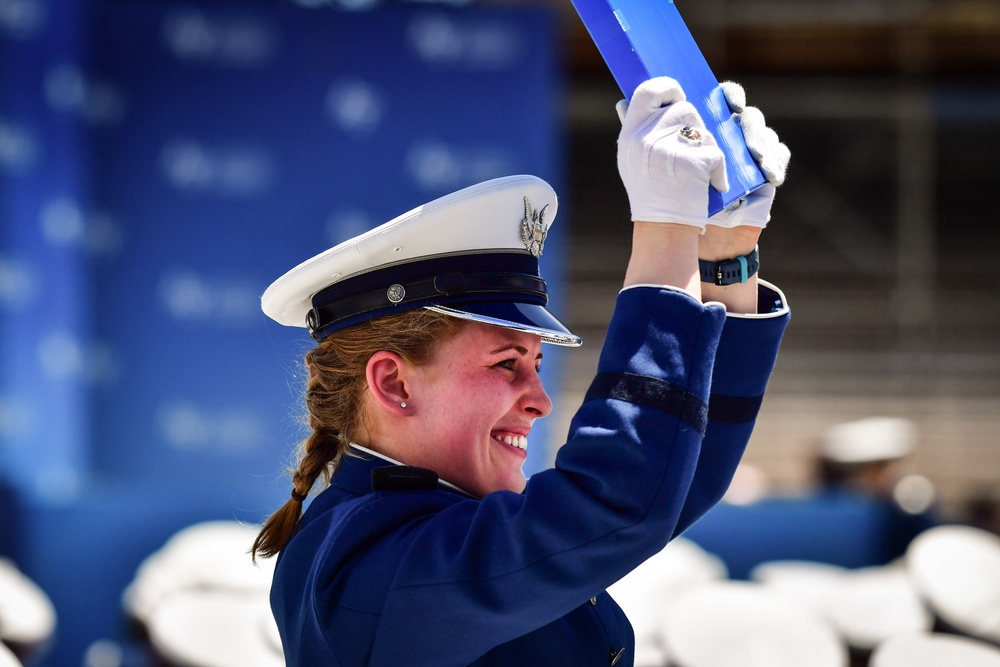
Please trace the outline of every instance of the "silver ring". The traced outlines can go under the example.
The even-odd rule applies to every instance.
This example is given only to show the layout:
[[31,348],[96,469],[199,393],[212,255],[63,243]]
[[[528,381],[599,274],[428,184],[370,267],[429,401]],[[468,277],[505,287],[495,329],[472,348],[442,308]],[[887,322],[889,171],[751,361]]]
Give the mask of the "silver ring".
[[685,138],[693,141],[697,141],[701,139],[701,135],[699,131],[689,126],[685,126],[680,130],[679,134]]

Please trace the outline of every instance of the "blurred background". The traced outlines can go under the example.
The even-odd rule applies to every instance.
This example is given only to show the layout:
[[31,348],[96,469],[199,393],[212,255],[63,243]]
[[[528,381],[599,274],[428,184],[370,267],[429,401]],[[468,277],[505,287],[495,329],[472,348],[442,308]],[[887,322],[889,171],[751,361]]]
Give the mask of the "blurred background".
[[[8,558],[53,601],[56,631],[30,655],[32,665],[100,665],[100,641],[126,646],[133,633],[121,600],[140,563],[183,527],[211,519],[258,523],[290,493],[285,470],[300,436],[301,355],[311,344],[303,330],[286,330],[259,313],[259,296],[272,280],[302,260],[425,201],[478,181],[512,173],[537,173],[560,192],[560,213],[542,261],[556,311],[586,342],[579,351],[547,350],[546,381],[558,405],[530,452],[530,472],[549,465],[592,374],[629,250],[628,204],[615,167],[618,88],[568,0],[455,1],[302,0],[295,1],[0,0],[0,556]],[[729,497],[688,535],[722,558],[735,579],[765,560],[801,557],[852,568],[886,563],[924,526],[951,521],[1000,532],[1000,230],[992,218],[1000,155],[1000,5],[994,0],[701,0],[677,4],[718,79],[737,79],[792,151],[792,162],[761,243],[762,276],[784,289],[794,312],[753,439]],[[856,437],[879,451],[837,460],[836,425],[886,417],[896,426]],[[886,512],[906,526],[889,546]]]

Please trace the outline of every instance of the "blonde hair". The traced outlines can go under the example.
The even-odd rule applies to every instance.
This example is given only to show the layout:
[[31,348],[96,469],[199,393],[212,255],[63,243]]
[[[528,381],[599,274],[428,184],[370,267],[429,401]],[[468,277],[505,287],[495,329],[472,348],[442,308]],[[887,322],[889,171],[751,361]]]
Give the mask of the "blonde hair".
[[312,432],[299,447],[297,469],[292,472],[293,497],[270,516],[263,526],[250,551],[255,563],[257,556],[268,558],[280,552],[291,538],[302,512],[302,504],[321,474],[327,486],[334,471],[347,451],[349,444],[368,431],[364,406],[367,361],[378,351],[392,351],[413,365],[423,365],[431,360],[437,345],[456,336],[467,322],[454,317],[420,308],[402,313],[381,317],[332,333],[304,356],[308,376],[305,395],[308,425]]

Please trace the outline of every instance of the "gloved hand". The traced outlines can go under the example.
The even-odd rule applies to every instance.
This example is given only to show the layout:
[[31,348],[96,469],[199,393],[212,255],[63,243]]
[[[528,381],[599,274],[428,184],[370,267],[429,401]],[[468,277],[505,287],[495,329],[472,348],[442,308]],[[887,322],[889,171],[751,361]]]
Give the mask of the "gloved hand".
[[708,215],[708,189],[709,183],[721,192],[729,189],[723,153],[708,130],[694,106],[688,103],[679,84],[671,78],[659,77],[644,82],[636,89],[630,104],[623,99],[616,107],[623,125],[618,140],[618,169],[629,198],[632,221],[669,222],[692,225],[704,230]]
[[776,133],[767,126],[763,114],[755,107],[746,106],[745,90],[736,82],[722,82],[720,86],[742,130],[749,152],[754,158],[768,182],[750,194],[732,203],[725,209],[709,218],[708,224],[724,227],[747,225],[764,228],[770,219],[770,211],[775,194],[775,188],[783,183],[790,158],[790,151],[786,145],[781,143]]

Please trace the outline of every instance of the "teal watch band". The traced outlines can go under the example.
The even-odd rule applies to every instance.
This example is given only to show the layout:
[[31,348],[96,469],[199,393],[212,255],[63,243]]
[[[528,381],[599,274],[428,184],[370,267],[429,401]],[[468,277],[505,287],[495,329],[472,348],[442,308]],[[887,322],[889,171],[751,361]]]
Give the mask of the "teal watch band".
[[701,281],[721,286],[744,283],[759,270],[759,261],[758,248],[756,247],[750,254],[732,259],[715,262],[699,260]]

